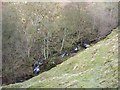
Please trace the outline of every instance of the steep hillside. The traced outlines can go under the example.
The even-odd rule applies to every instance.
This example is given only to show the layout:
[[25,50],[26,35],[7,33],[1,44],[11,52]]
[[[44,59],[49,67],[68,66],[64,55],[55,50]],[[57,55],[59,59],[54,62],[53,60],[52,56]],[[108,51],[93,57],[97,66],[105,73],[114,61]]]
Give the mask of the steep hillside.
[[[6,84],[6,85],[15,83],[19,78],[23,81],[24,81],[34,76],[33,73],[32,65],[38,61],[42,62],[41,68],[41,72],[47,71],[64,61],[68,59],[68,58],[61,59],[60,55],[64,53],[64,52],[71,53],[74,48],[79,45],[86,41],[86,40],[92,42],[96,42],[102,39],[111,32],[111,30],[117,26],[118,14],[118,4],[116,1],[115,3],[111,2],[100,2],[102,3],[96,2],[78,2],[72,2],[68,3],[63,1],[64,2],[57,2],[53,3],[47,2],[38,2],[40,3],[26,2],[21,3],[13,2],[9,3],[7,2],[3,2],[2,5],[2,69],[2,84]],[[43,60],[49,61],[47,62],[43,62]]]
[[39,87],[50,88],[60,87],[67,88],[95,88],[99,87],[106,88],[104,87],[113,88],[118,87],[118,29],[115,29],[114,31],[103,40],[94,45],[89,48],[85,49],[83,52],[80,52],[66,61],[48,71],[45,72],[29,80],[22,83],[11,84],[7,86],[3,86],[6,88],[41,88]]

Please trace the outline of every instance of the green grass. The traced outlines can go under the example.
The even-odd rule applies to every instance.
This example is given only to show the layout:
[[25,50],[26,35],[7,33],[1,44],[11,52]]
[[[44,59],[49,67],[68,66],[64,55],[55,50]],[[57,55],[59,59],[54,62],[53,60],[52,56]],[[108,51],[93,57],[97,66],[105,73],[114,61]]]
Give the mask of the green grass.
[[11,84],[6,86],[2,86],[5,88],[28,88],[28,89],[32,88],[36,88],[36,89],[41,87],[44,88],[57,88],[61,87],[66,88],[108,88],[114,88],[118,87],[118,29],[115,29],[111,34],[107,36],[107,37],[96,44],[91,46],[91,47],[86,49],[83,51],[78,53],[74,56],[72,57],[48,71],[44,72],[37,76],[33,78],[22,83]]

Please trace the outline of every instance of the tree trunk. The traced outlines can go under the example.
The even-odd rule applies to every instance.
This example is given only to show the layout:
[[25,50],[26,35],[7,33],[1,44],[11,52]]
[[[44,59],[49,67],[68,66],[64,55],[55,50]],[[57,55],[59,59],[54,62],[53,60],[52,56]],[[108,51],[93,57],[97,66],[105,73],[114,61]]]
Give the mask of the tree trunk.
[[47,38],[47,54],[46,58],[50,57],[49,56],[49,39],[48,41],[49,37],[48,39],[49,35],[49,33],[48,31]]
[[44,39],[44,59],[46,59],[46,40],[45,42],[46,38],[45,36]]
[[61,51],[62,51],[64,46],[66,35],[66,27],[64,30],[64,35],[62,40],[62,44],[60,50]]
[[[82,22],[83,23],[81,19],[80,18],[80,7],[79,3],[77,4],[78,8],[78,16],[79,20],[78,21],[78,36],[77,41],[80,39],[82,39],[82,37],[81,33],[82,27],[80,27],[80,23]],[[81,26],[82,26],[82,25],[81,24]]]

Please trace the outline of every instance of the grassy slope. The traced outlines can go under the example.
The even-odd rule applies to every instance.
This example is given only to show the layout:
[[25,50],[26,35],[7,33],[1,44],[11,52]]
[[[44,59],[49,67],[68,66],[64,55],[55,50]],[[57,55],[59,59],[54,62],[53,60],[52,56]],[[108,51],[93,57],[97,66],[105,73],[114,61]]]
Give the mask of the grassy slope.
[[29,80],[22,83],[12,84],[4,87],[14,88],[16,87],[23,88],[34,88],[41,87],[48,88],[53,87],[51,88],[58,87],[64,87],[70,88],[68,87],[76,88],[74,87],[81,88],[81,87],[85,88],[108,87],[117,87],[118,79],[118,33],[117,35],[118,31],[116,28],[108,37],[103,40],[81,52],[77,53],[74,57],[72,57],[66,61],[59,65],[58,65],[50,70],[43,73]]

